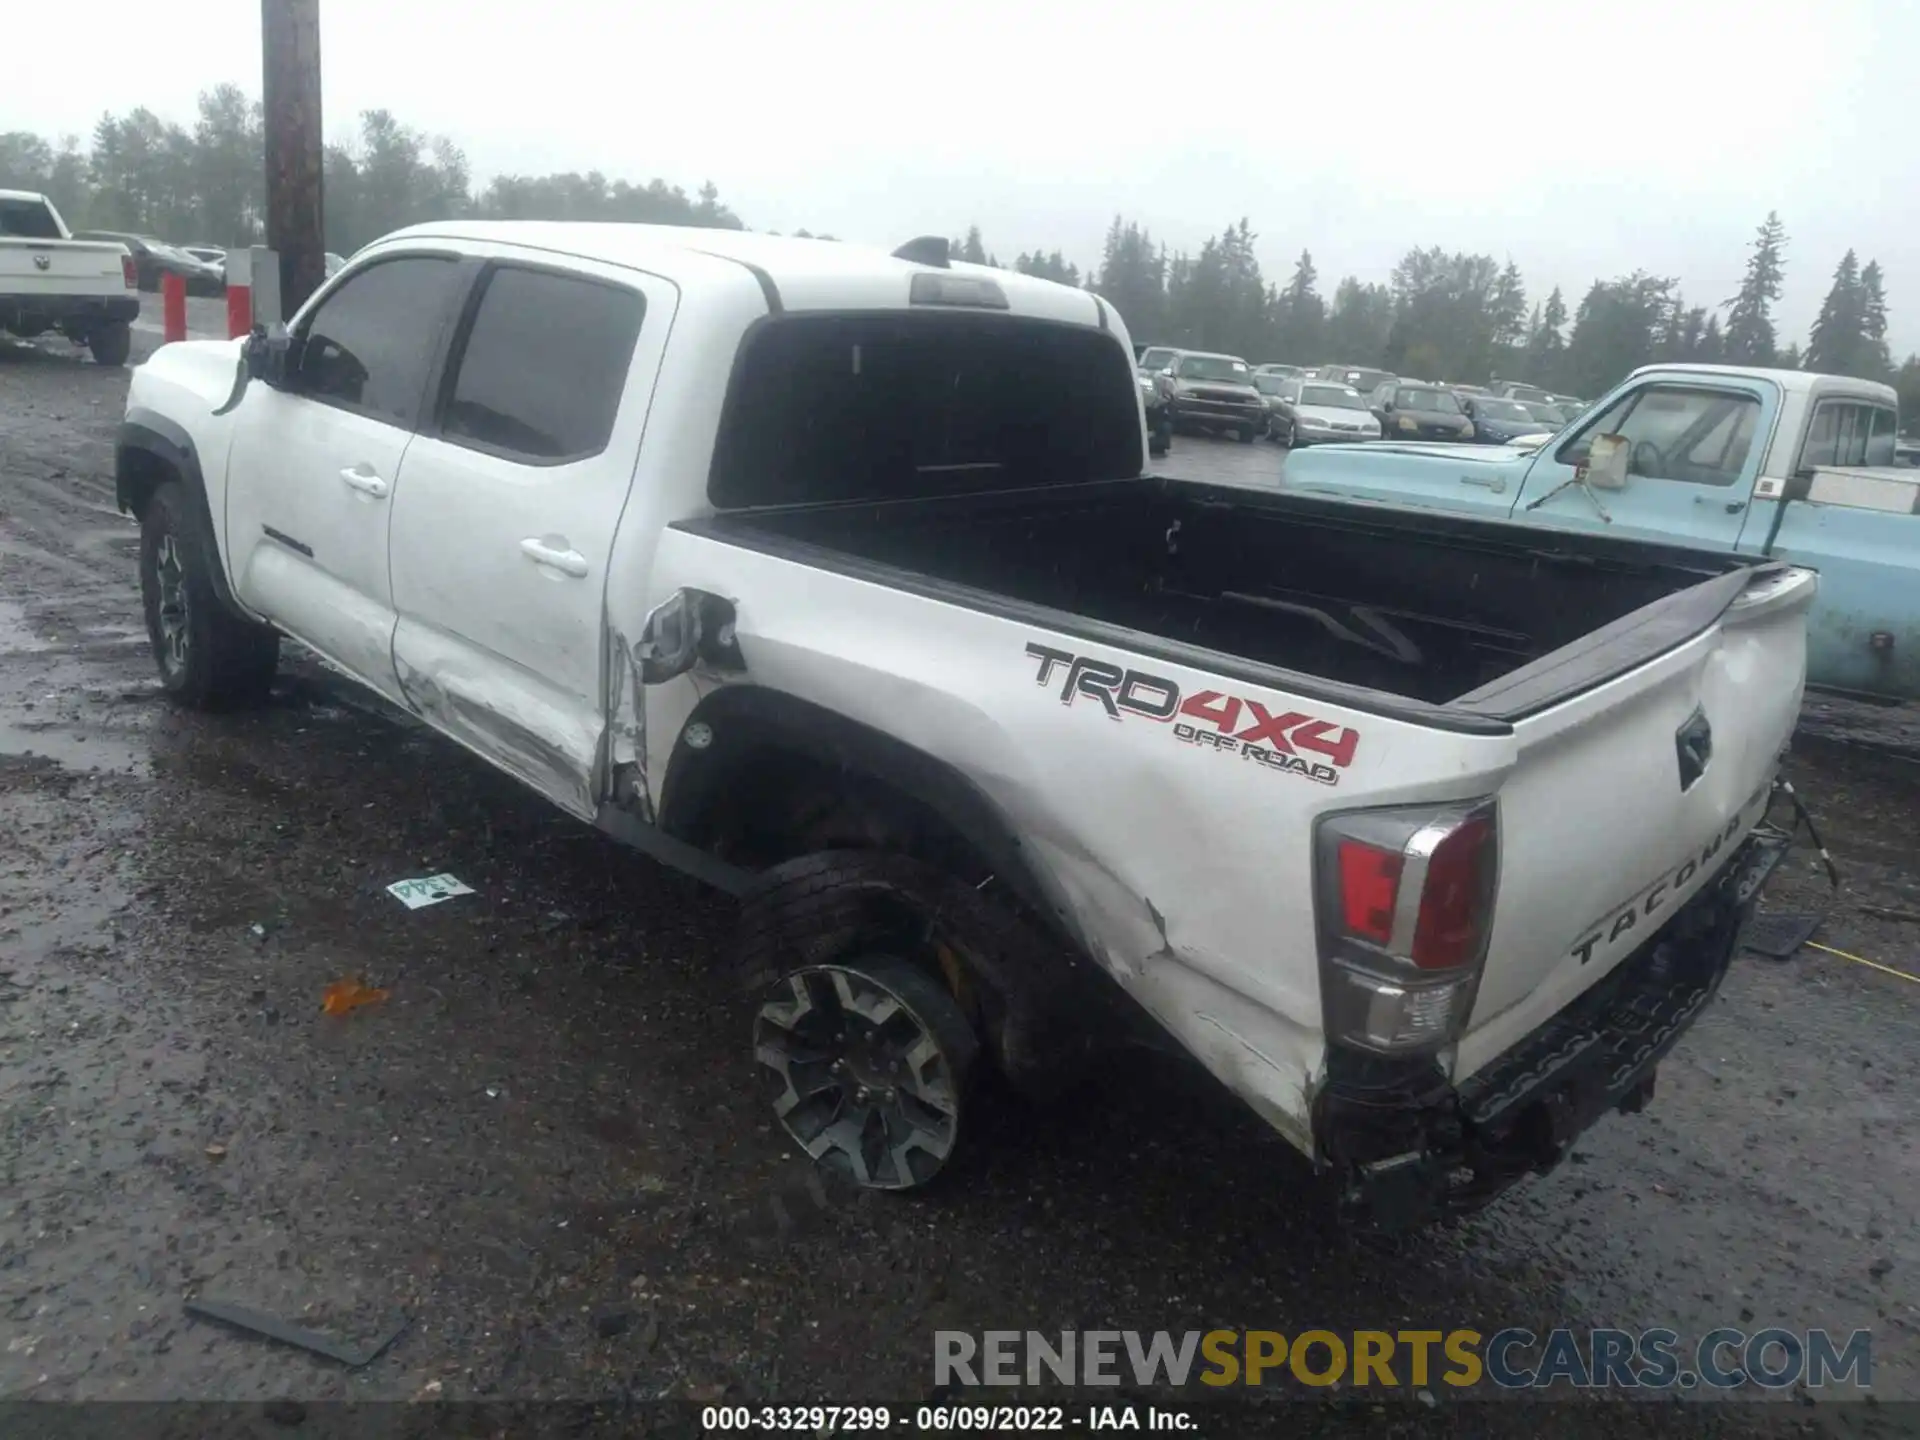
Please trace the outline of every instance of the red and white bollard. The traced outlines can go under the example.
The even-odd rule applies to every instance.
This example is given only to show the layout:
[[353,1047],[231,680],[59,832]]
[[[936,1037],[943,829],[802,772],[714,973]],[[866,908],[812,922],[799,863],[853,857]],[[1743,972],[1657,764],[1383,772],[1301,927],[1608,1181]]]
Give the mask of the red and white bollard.
[[185,278],[177,273],[166,272],[161,275],[161,287],[163,318],[163,342],[184,341],[187,337]]
[[282,320],[279,299],[279,258],[276,252],[265,247],[255,246],[229,252],[226,267],[228,333],[230,338],[244,336],[257,324],[270,327]]
[[252,289],[253,251],[249,249],[236,249],[229,252],[226,262],[226,293],[227,327],[229,339],[244,336],[250,332],[253,314]]

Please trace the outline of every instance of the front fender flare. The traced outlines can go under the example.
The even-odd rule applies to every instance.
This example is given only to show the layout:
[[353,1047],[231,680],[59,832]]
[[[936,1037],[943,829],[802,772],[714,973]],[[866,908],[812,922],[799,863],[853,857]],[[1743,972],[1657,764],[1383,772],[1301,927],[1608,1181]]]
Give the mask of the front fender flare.
[[116,504],[120,511],[139,518],[166,471],[171,471],[181,482],[208,553],[221,559],[211,578],[218,600],[238,617],[253,620],[236,600],[227,571],[227,558],[212,517],[205,479],[196,447],[190,435],[178,423],[154,411],[130,405],[116,440]]

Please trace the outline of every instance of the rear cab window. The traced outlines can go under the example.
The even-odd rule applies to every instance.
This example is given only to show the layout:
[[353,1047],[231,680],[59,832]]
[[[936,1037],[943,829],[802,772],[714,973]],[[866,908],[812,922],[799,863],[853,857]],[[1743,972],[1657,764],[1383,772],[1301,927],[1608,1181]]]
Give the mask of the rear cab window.
[[1894,463],[1896,415],[1893,409],[1863,400],[1841,398],[1821,400],[1816,406],[1802,450],[1799,468],[1881,466]]
[[791,315],[764,323],[744,340],[729,389],[708,484],[709,500],[719,508],[924,497],[1137,477],[1145,457],[1132,355],[1108,332],[1030,319],[942,312],[871,315]]
[[43,202],[8,198],[0,200],[0,236],[33,240],[58,240],[64,238],[59,223],[49,206]]

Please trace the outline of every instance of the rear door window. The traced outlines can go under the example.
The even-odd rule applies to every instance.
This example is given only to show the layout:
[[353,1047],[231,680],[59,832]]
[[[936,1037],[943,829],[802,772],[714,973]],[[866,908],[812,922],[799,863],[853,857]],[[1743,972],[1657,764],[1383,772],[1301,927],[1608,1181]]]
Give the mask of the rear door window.
[[608,444],[644,317],[645,299],[634,290],[585,277],[503,266],[487,278],[453,374],[441,420],[441,439],[525,463],[551,465],[580,460],[600,453]]
[[460,267],[452,257],[404,256],[372,264],[352,275],[322,301],[304,327],[291,387],[309,398],[411,430],[418,422],[429,369],[459,285]]

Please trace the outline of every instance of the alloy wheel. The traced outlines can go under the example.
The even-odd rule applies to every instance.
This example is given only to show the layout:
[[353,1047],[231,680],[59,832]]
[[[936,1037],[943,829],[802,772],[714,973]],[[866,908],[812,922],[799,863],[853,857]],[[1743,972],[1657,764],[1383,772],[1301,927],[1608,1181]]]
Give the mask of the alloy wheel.
[[755,1058],[771,1077],[774,1111],[789,1135],[817,1162],[837,1170],[864,1188],[905,1189],[928,1183],[945,1167],[959,1138],[965,1071],[975,1046],[959,1009],[936,984],[902,962],[879,959],[870,964],[808,966],[785,975],[760,1005],[754,1028]]
[[161,642],[160,659],[170,676],[183,673],[188,660],[190,611],[185,567],[175,535],[167,534],[160,539],[155,551],[155,565],[159,597],[157,616]]

